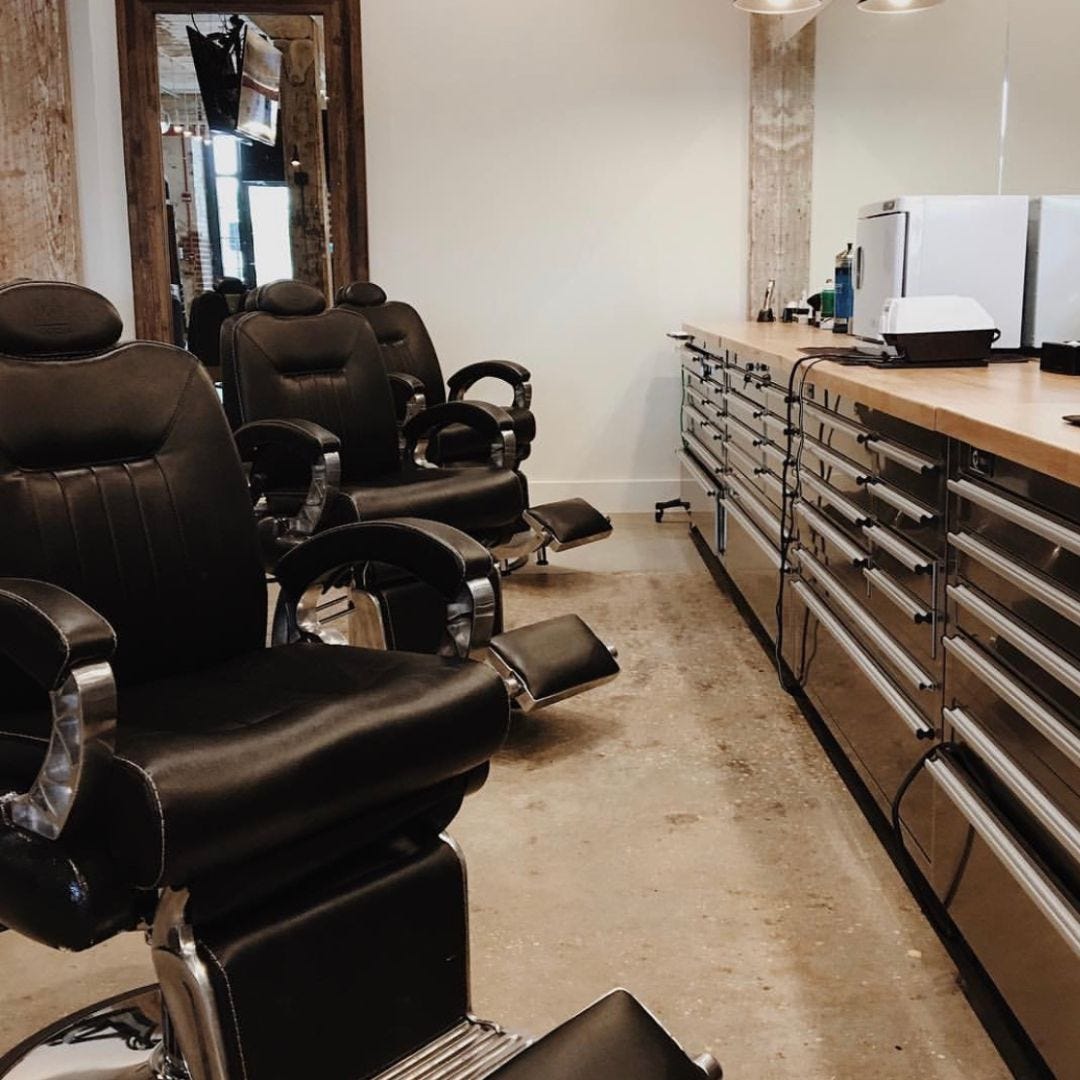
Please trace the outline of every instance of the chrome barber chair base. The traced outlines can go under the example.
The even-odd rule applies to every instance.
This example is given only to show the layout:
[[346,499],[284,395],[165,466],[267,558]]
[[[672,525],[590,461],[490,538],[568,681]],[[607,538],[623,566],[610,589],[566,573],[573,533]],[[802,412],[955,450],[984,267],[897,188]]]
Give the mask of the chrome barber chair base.
[[482,1080],[530,1046],[532,1041],[521,1035],[507,1032],[490,1022],[468,1019],[446,1034],[377,1076],[374,1080]]
[[157,986],[150,986],[98,1003],[61,1020],[24,1041],[0,1059],[0,1079],[5,1080],[186,1080],[186,1071],[168,1063],[164,1052],[161,1024],[162,1008]]

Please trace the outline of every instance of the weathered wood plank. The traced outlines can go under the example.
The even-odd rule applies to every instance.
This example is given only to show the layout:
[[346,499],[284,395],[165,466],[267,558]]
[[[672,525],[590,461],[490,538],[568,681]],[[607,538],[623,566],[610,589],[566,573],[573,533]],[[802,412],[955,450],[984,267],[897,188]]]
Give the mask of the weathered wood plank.
[[748,309],[752,316],[759,309],[768,279],[776,279],[775,305],[778,317],[785,302],[798,298],[809,285],[811,228],[816,22],[810,22],[789,39],[781,22],[772,16],[751,16],[750,223],[750,263]]
[[78,280],[82,266],[64,0],[0,0],[0,19],[6,31],[0,42],[0,232],[0,281],[19,276]]

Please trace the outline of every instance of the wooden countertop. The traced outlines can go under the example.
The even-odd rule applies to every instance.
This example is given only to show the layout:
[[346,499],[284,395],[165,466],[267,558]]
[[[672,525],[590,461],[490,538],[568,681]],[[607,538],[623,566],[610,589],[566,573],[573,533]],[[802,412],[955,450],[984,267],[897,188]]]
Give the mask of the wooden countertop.
[[[1037,361],[998,364],[983,368],[885,370],[867,367],[851,367],[824,360],[814,366],[811,380],[861,403],[960,440],[1080,487],[1080,428],[1063,422],[1065,414],[1080,414],[1080,378],[1040,372]],[[742,357],[770,363],[774,382],[788,377],[801,348],[846,346],[854,343],[849,337],[794,324],[722,323],[696,322],[684,324],[684,330],[696,337],[696,343],[712,351],[724,348],[737,350]]]

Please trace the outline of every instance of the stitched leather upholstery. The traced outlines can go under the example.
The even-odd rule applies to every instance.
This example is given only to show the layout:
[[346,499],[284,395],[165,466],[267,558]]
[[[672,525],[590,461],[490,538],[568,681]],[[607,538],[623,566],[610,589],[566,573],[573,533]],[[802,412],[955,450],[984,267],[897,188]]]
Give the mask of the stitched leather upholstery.
[[[226,410],[234,427],[257,420],[298,418],[313,421],[338,436],[341,442],[341,491],[347,506],[340,500],[331,523],[392,517],[416,517],[451,525],[489,543],[508,537],[517,529],[528,499],[524,478],[512,470],[492,467],[425,469],[400,461],[395,403],[372,328],[353,312],[339,306],[316,315],[285,317],[268,310],[251,311],[226,322],[222,342]],[[249,305],[262,303],[255,292],[248,299]],[[487,434],[475,435],[487,446]]]

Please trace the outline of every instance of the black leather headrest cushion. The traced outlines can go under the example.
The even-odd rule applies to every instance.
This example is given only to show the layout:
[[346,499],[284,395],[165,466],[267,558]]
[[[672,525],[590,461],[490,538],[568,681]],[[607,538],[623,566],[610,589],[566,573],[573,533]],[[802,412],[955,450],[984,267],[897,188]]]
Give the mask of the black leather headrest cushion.
[[247,311],[261,311],[281,316],[305,316],[321,313],[326,307],[326,300],[322,293],[314,287],[302,282],[293,280],[280,280],[259,286],[248,293],[245,304]]
[[360,307],[369,307],[376,306],[386,303],[387,295],[384,290],[375,283],[358,281],[339,288],[336,294],[336,303]]
[[104,297],[90,289],[71,283],[21,279],[0,285],[0,353],[21,357],[61,358],[71,356],[84,356],[110,347],[116,343],[123,329],[121,317],[114,306]]

